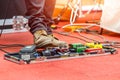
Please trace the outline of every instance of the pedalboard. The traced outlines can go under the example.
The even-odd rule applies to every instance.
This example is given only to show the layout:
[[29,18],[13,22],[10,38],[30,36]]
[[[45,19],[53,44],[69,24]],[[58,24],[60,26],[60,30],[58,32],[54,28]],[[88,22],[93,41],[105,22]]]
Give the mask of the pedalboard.
[[4,59],[7,60],[20,64],[28,64],[42,62],[50,61],[61,60],[69,59],[78,58],[90,57],[97,56],[109,55],[110,54],[112,55],[117,53],[117,49],[104,45],[103,45],[99,43],[89,43],[85,44],[77,43],[72,43],[74,44],[70,44],[69,47],[70,48],[62,47],[49,47],[41,50],[37,50],[35,45],[26,46],[22,48],[19,52],[15,53],[7,53],[4,55]]

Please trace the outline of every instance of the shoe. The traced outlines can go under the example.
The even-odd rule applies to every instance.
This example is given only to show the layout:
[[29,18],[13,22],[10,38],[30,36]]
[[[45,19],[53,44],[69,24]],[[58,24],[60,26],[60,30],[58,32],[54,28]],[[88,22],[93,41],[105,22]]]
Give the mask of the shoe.
[[37,48],[41,48],[52,47],[68,47],[67,43],[63,41],[61,41],[57,39],[51,35],[47,35],[46,31],[42,30],[38,30],[40,31],[36,31],[34,34],[34,44],[35,44]]
[[58,40],[57,38],[52,35],[48,35],[49,39],[50,37],[52,41],[52,45],[56,46],[57,47],[67,48],[68,46],[68,44],[66,42]]

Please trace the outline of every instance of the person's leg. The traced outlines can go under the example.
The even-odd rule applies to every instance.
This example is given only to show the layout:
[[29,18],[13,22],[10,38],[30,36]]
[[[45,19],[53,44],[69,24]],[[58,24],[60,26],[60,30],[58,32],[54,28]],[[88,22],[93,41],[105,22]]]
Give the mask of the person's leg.
[[[51,4],[52,2],[51,1],[53,1],[53,0],[25,0],[26,3],[26,7],[27,7],[27,13],[26,14],[27,16],[30,16],[30,18],[29,17],[28,24],[30,26],[31,29],[30,30],[31,33],[34,35],[34,42],[37,45],[38,48],[40,48],[40,47],[49,47],[49,46],[54,46],[54,47],[57,47],[57,46],[66,46],[66,43],[62,41],[60,41],[56,39],[53,36],[49,35],[52,34],[52,32],[50,28],[51,22],[50,22],[51,21],[51,16],[52,16],[53,8],[54,8],[55,2],[54,5]],[[51,2],[51,3],[48,5],[48,2]],[[49,11],[46,13],[47,10]],[[50,7],[50,6],[53,6],[53,7]],[[50,8],[51,10],[48,10]],[[47,2],[46,1],[47,1]]]
[[48,23],[47,26],[48,34],[52,34],[51,27],[51,26],[54,22],[52,19],[52,17],[54,10],[56,2],[56,0],[46,0],[45,2],[44,9],[44,13],[46,17],[47,23]]
[[45,0],[25,0],[27,11],[26,15],[29,16],[30,16],[28,22],[29,28],[30,26],[30,31],[33,35],[34,33],[34,32],[39,30],[43,30],[47,31],[46,26],[47,28],[47,26],[46,22],[44,22],[46,18],[46,17],[43,12],[44,10]]

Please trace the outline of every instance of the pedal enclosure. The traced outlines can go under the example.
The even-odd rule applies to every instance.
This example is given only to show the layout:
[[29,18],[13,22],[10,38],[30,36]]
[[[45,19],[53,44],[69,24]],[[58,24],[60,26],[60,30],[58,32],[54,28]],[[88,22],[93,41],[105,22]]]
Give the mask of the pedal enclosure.
[[112,53],[108,53],[94,54],[78,54],[74,53],[69,55],[62,55],[48,56],[47,57],[45,56],[35,58],[35,57],[30,58],[30,60],[25,60],[21,59],[20,55],[17,53],[15,53],[11,54],[7,53],[4,55],[4,59],[6,60],[20,64],[26,64],[37,63],[44,62],[53,61],[60,60],[71,59],[80,58],[91,57],[95,56],[93,57],[98,56],[110,55]]
[[8,61],[14,62],[20,64],[29,64],[34,62],[35,63],[39,61],[43,61],[44,59],[44,57],[40,58],[42,57],[35,58],[37,57],[33,57],[29,59],[31,60],[25,60],[21,59],[21,55],[18,53],[11,53],[13,54],[9,53],[11,54],[7,53],[4,55],[4,59],[6,60],[10,60]]

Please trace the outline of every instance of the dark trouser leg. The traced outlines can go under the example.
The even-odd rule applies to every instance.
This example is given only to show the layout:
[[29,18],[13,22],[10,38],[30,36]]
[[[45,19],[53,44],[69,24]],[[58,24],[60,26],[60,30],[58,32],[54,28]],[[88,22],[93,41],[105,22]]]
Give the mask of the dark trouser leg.
[[33,33],[38,30],[44,30],[49,34],[53,33],[52,32],[50,28],[51,22],[51,18],[54,8],[55,4],[55,0],[25,0],[27,9],[27,11],[26,15],[29,16],[30,16],[28,24],[31,28],[30,31],[31,32]]
[[52,27],[50,27],[53,22],[52,17],[55,6],[56,0],[46,0],[45,2],[44,13],[47,18],[48,22],[47,30],[48,34],[51,34],[52,33],[51,28]]
[[[52,24],[51,20],[52,22],[51,16],[52,18],[53,9],[54,11],[55,0],[24,0],[26,1],[26,5],[27,9],[28,10],[26,15],[30,16],[29,21],[28,23],[31,28],[30,30],[33,34],[34,32],[34,44],[36,44],[37,48],[50,47],[67,46],[65,42],[64,41],[60,41],[56,39],[51,35],[48,35],[48,34],[52,34],[52,32],[50,26]],[[47,34],[45,33],[47,32]]]

